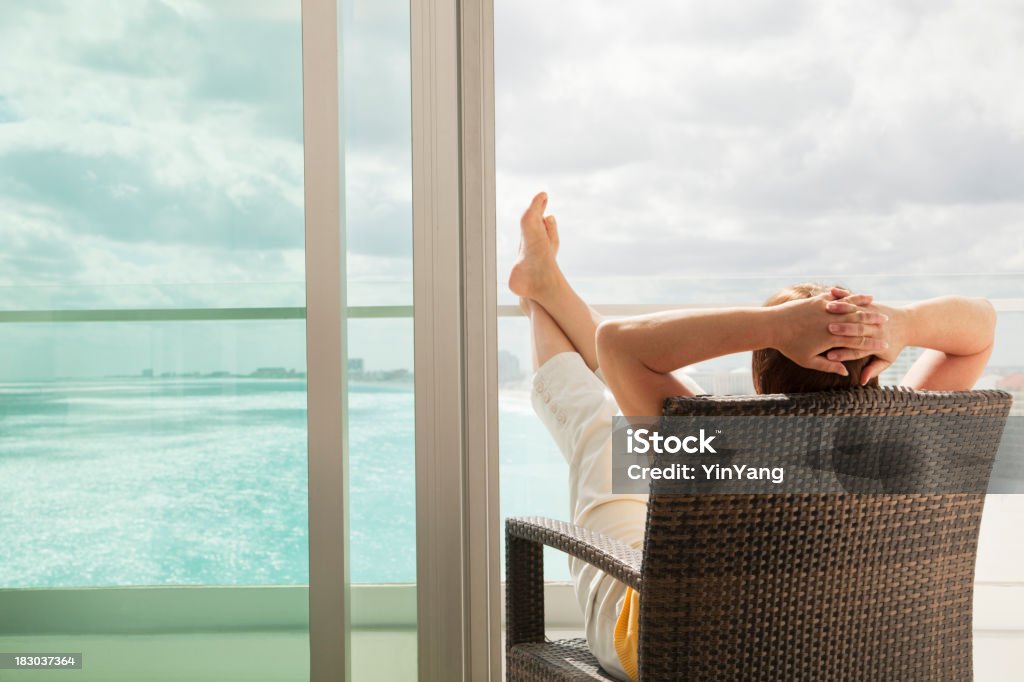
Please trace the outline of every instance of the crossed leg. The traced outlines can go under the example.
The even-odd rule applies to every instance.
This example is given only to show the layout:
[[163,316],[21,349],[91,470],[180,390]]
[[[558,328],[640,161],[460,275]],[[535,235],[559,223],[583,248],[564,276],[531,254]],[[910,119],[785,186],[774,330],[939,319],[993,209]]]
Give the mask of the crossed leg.
[[[545,319],[535,320],[535,304],[539,305],[560,331],[563,339],[577,352],[592,371],[598,367],[595,339],[597,327],[603,318],[584,301],[571,286],[556,262],[560,240],[555,217],[542,215],[547,203],[547,195],[543,192],[536,195],[521,219],[522,233],[519,256],[509,277],[509,288],[525,302],[533,331],[535,369],[551,356],[537,355],[538,351],[548,346],[552,336],[559,336]],[[564,347],[556,343],[550,350]]]
[[[569,466],[570,511],[573,522],[638,547],[642,546],[646,519],[646,495],[612,495],[611,490],[611,438],[613,417],[619,412],[616,403],[597,373],[595,333],[601,318],[572,289],[554,260],[560,243],[554,217],[543,218],[546,196],[540,193],[523,216],[521,253],[510,278],[510,288],[522,297],[520,302],[530,319],[535,373],[532,395],[534,409],[558,445]],[[626,598],[625,585],[578,559],[568,561],[578,601],[584,614],[587,643],[604,669],[619,679],[630,680],[622,665],[614,641],[615,625]]]

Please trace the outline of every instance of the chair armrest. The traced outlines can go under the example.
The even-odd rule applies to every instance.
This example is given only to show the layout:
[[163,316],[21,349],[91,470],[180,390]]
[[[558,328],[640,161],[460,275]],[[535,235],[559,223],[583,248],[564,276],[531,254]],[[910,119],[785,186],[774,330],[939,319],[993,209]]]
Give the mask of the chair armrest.
[[640,587],[643,552],[609,536],[569,523],[543,517],[518,517],[506,519],[506,535],[552,547],[587,562],[638,591]]
[[576,525],[541,517],[520,517],[506,519],[506,644],[510,647],[521,642],[544,642],[543,563],[543,545],[553,547],[594,566],[638,591],[641,586],[641,568],[643,553],[618,540]]

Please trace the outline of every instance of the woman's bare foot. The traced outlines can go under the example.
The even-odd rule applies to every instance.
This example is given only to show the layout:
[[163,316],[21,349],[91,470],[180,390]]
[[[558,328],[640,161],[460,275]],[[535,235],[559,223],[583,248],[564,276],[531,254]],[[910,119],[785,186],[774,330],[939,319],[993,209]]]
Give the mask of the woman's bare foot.
[[557,253],[559,249],[560,241],[558,232],[556,219],[554,215],[548,215],[543,218],[549,241],[551,245],[553,255],[557,258]]
[[543,211],[547,203],[547,194],[542,192],[536,195],[521,219],[521,238],[518,258],[510,273],[509,287],[513,292],[521,297],[539,300],[559,284],[561,274],[555,260],[559,244],[557,225],[554,216],[543,217]]

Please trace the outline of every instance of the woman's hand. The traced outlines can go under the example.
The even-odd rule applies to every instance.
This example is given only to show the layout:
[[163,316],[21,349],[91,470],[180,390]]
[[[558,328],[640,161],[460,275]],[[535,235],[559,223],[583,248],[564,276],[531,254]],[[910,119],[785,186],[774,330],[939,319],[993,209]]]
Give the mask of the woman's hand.
[[[881,314],[884,318],[878,338],[886,344],[885,348],[870,350],[853,347],[834,348],[826,354],[828,360],[842,362],[874,355],[874,359],[864,367],[858,382],[863,385],[883,372],[894,362],[907,344],[908,318],[905,310],[873,303],[870,296],[852,293],[843,289],[834,288],[830,291],[835,299],[825,305],[830,313],[838,315]],[[849,336],[858,335],[861,329],[856,323],[842,322],[836,326],[830,325],[830,330],[840,334]]]
[[[888,342],[884,337],[884,326],[888,318],[885,313],[865,307],[871,303],[871,296],[852,293],[839,289],[810,298],[794,300],[768,309],[775,311],[778,332],[773,347],[794,362],[804,367],[847,376],[848,372],[842,362],[846,360],[864,357],[886,350]],[[845,352],[842,356],[823,355],[834,348]]]

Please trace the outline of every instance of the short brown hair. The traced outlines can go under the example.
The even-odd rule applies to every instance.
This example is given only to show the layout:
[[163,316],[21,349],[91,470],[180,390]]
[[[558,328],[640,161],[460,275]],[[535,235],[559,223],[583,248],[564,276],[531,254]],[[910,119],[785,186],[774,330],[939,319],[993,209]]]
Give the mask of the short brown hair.
[[[802,367],[771,347],[755,350],[752,357],[752,372],[755,389],[759,394],[813,392],[852,388],[860,385],[860,376],[864,367],[874,359],[873,355],[857,360],[843,362],[848,372],[847,376]],[[766,300],[763,306],[772,306],[799,299],[810,298],[829,291],[832,287],[814,283],[801,283],[780,290]],[[876,376],[868,382],[867,386],[878,388],[878,380]]]

